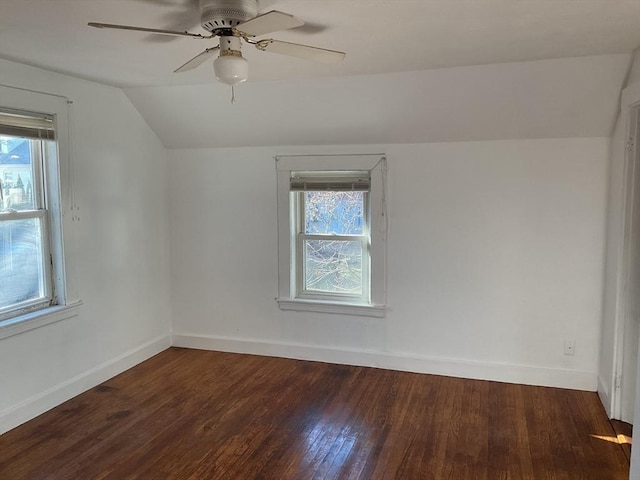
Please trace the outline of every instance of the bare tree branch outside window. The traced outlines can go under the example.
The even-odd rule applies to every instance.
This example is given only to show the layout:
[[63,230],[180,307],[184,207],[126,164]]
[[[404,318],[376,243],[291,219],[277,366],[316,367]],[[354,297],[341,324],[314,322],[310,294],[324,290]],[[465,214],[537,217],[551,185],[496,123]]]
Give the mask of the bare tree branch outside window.
[[340,236],[361,236],[365,234],[364,210],[365,206],[365,192],[355,191],[342,192],[328,191],[304,192],[305,218],[304,233],[308,235],[327,235],[328,239],[305,239],[305,286],[307,290],[346,294],[362,294],[362,242],[351,239],[340,240]]

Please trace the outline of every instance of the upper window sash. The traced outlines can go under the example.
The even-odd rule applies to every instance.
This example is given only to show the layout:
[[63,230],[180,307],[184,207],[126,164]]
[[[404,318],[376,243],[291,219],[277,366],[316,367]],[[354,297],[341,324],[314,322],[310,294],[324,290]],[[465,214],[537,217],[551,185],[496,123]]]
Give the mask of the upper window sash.
[[[291,202],[294,207],[296,212],[295,217],[295,229],[296,233],[302,233],[309,234],[306,230],[306,200],[305,191],[300,191],[298,192],[292,192]],[[362,209],[363,213],[362,218],[362,235],[370,235],[370,223],[371,219],[369,191],[367,190],[363,190],[363,202]],[[354,190],[330,190],[336,192],[352,191]],[[310,190],[314,192],[319,190]],[[335,233],[335,235],[343,235],[339,234]]]
[[[41,140],[28,140],[29,146],[31,177],[31,188],[32,202],[29,209],[24,209],[16,210],[9,207],[5,209],[3,204],[6,199],[3,191],[6,186],[5,179],[0,178],[0,209],[0,218],[6,219],[21,218],[20,214],[30,211],[38,211],[47,209],[45,178],[44,153],[44,145]],[[26,138],[12,135],[4,135],[19,138]],[[0,130],[3,128],[0,122]],[[0,131],[0,136],[4,134]],[[0,121],[2,120],[0,113]]]

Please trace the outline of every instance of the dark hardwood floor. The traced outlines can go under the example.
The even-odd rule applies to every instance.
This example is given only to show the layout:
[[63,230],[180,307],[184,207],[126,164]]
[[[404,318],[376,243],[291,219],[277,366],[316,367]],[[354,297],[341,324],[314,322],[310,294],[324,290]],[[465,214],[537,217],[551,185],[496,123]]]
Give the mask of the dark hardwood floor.
[[172,348],[0,437],[0,478],[5,479],[237,479],[363,479],[474,479],[587,479],[600,480],[628,478],[628,461],[595,393],[497,383],[274,358]]

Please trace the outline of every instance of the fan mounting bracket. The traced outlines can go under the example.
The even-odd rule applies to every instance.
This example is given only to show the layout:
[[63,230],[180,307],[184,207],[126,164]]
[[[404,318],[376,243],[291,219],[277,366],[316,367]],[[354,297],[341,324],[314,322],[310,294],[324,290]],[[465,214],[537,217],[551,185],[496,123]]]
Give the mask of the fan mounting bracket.
[[200,0],[201,27],[208,31],[217,34],[225,30],[230,30],[247,21],[257,16],[258,10],[257,0]]

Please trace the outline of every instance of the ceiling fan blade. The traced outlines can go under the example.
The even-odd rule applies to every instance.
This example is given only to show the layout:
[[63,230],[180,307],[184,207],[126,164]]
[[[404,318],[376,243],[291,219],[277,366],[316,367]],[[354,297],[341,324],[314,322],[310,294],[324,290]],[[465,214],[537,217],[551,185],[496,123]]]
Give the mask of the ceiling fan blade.
[[214,35],[209,36],[205,36],[200,34],[196,34],[188,32],[183,32],[168,30],[147,28],[131,26],[112,24],[90,22],[87,26],[103,29],[103,28],[136,31],[159,34],[168,35],[180,36],[184,36],[201,39],[208,39],[213,37]]
[[188,61],[180,67],[173,72],[175,73],[179,73],[191,70],[197,67],[203,63],[207,60],[214,56],[220,47],[219,46],[215,46],[205,50]]
[[296,57],[328,64],[333,63],[337,63],[343,60],[346,54],[342,52],[288,42],[266,39],[268,40],[261,40],[255,43],[256,47],[260,50],[272,52]]
[[235,29],[249,36],[258,36],[277,31],[298,27],[304,25],[304,22],[289,14],[274,10],[254,18],[237,26]]

